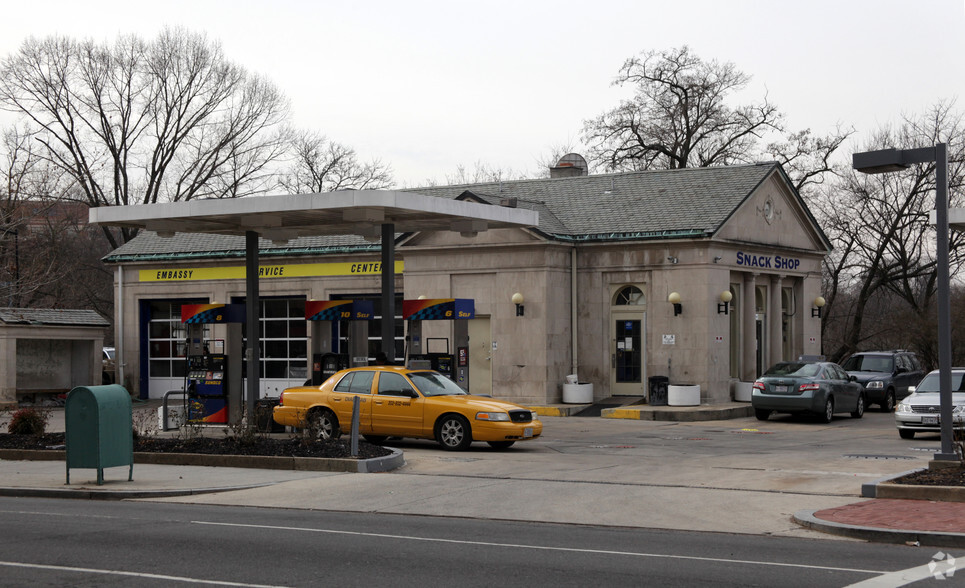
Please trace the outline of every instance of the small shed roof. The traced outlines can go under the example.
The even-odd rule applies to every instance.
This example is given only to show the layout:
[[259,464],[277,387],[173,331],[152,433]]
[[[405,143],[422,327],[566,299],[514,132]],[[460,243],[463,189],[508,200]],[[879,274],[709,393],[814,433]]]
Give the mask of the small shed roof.
[[48,325],[71,326],[108,327],[110,323],[93,310],[49,309],[19,308],[4,307],[0,309],[0,323],[11,325]]

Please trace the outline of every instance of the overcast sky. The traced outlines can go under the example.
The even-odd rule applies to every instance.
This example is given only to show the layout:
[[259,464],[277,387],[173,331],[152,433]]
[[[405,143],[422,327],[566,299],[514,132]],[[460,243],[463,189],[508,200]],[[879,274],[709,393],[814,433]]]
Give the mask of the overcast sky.
[[965,0],[811,0],[791,3],[783,0],[596,1],[446,1],[168,0],[163,2],[6,0],[0,10],[0,57],[16,51],[26,37],[59,34],[108,42],[130,32],[151,39],[164,25],[180,25],[221,42],[228,59],[267,76],[290,98],[295,125],[322,131],[330,138],[355,148],[363,159],[379,158],[392,166],[397,182],[410,187],[443,180],[461,165],[472,169],[476,163],[533,174],[552,147],[570,143],[579,152],[582,122],[616,105],[628,92],[610,85],[623,61],[641,52],[689,45],[701,59],[731,62],[754,78],[744,100],[758,100],[765,94],[787,115],[789,127],[824,133],[841,123],[855,127],[859,141],[881,126],[899,121],[902,114],[916,114],[941,99],[956,99],[959,112],[965,109]]

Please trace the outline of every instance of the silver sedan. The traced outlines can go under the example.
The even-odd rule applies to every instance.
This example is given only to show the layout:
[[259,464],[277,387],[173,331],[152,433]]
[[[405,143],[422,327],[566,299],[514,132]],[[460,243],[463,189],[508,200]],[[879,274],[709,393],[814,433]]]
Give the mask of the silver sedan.
[[[939,372],[936,370],[929,373],[914,390],[912,394],[901,401],[895,412],[896,425],[902,439],[912,439],[917,432],[940,433],[940,424]],[[952,410],[953,428],[960,430],[965,429],[965,368],[952,368],[951,384],[953,411]]]

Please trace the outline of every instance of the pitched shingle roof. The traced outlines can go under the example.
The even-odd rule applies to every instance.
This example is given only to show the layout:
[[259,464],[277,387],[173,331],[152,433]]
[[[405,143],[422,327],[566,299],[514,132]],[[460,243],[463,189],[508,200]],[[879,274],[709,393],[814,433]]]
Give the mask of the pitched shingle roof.
[[26,308],[14,308],[6,307],[0,309],[0,322],[7,324],[80,326],[103,327],[109,327],[110,323],[93,310],[40,309]]
[[[713,234],[745,199],[772,173],[784,173],[778,164],[772,162],[736,166],[644,171],[550,179],[540,179],[420,188],[405,190],[445,198],[474,199],[496,205],[506,198],[517,198],[518,207],[539,211],[539,232],[550,239],[572,241],[705,237]],[[105,260],[111,262],[134,260],[197,257],[244,257],[244,237],[203,234],[177,234],[172,238],[160,238],[155,233],[143,231],[136,238],[112,252]],[[259,248],[262,255],[298,255],[342,252],[377,251],[380,247],[357,236],[300,237],[280,246],[262,238]]]

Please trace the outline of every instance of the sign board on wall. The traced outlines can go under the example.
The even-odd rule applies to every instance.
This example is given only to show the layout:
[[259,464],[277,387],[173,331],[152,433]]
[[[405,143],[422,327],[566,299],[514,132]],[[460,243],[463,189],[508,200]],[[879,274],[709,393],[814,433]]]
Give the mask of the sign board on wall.
[[305,319],[310,320],[372,320],[374,315],[374,303],[370,300],[308,300],[305,307]]
[[[259,278],[288,278],[330,276],[381,275],[381,262],[356,263],[346,262],[339,263],[260,265],[259,270]],[[246,268],[242,266],[231,266],[229,267],[175,267],[160,269],[145,269],[138,272],[139,282],[170,281],[227,280],[229,279],[242,280],[246,278]],[[394,263],[395,274],[403,274],[404,264],[401,260]]]
[[403,300],[403,320],[439,320],[470,319],[474,318],[474,299],[453,299],[427,299]]

